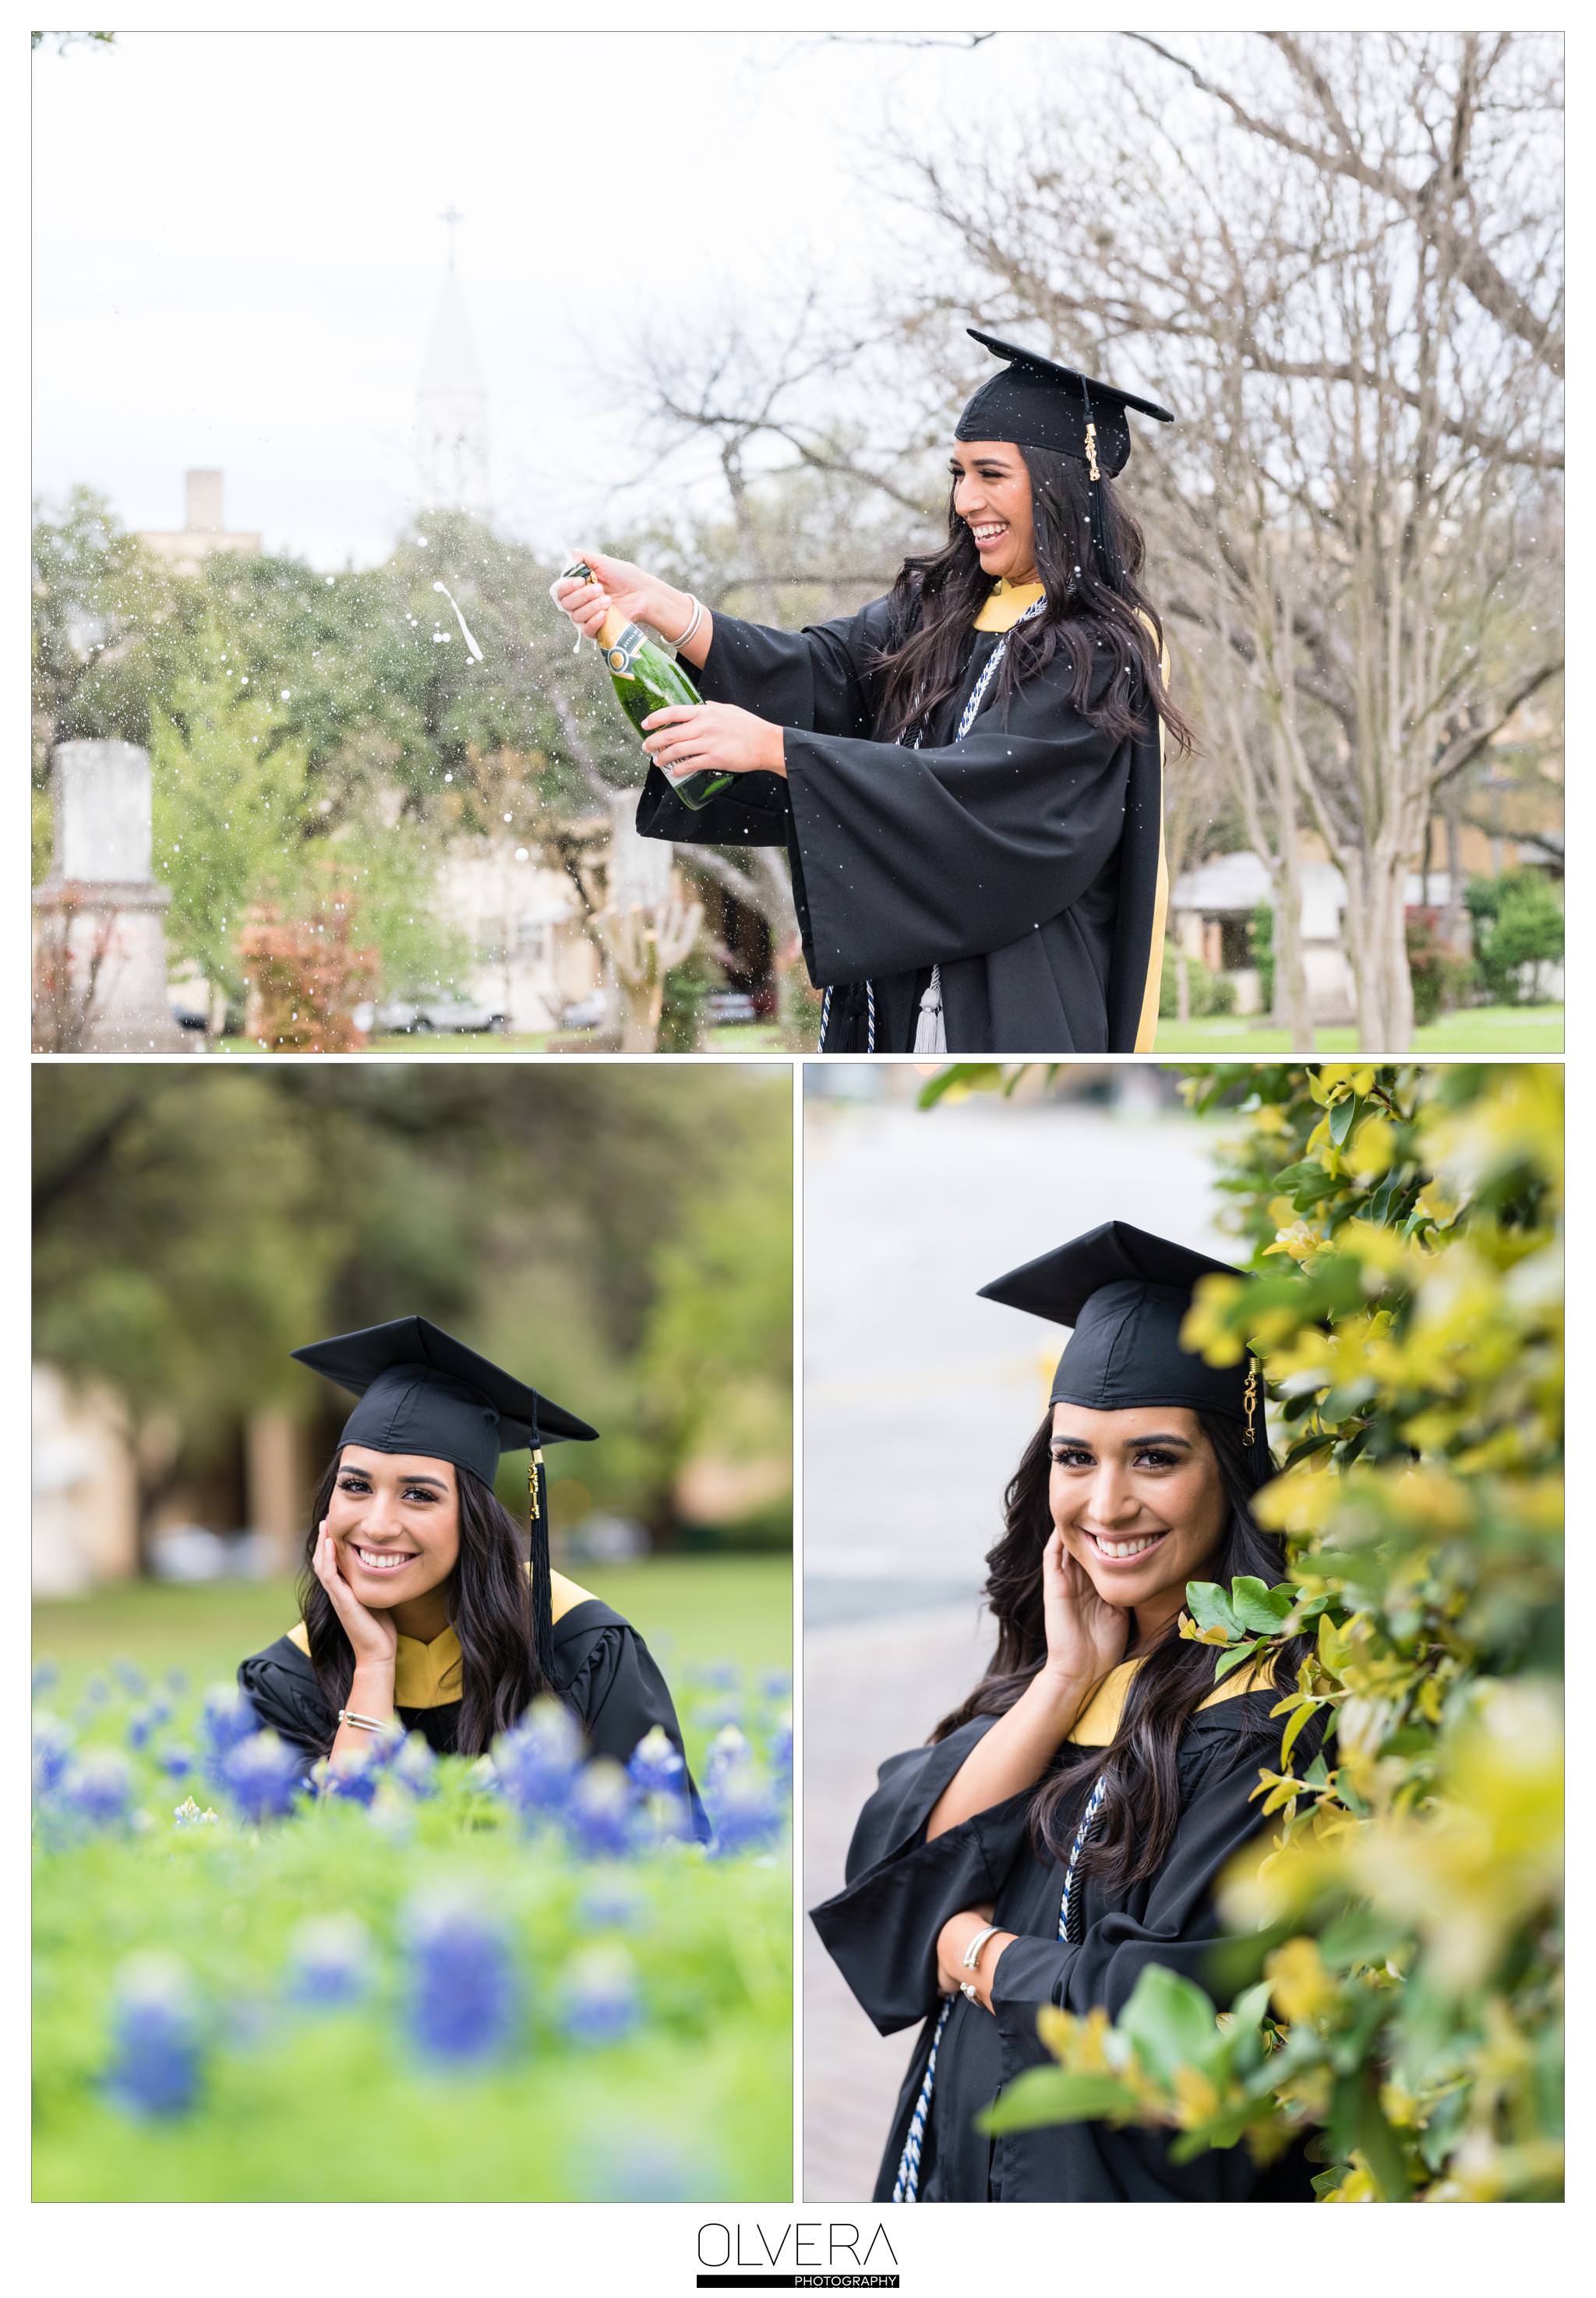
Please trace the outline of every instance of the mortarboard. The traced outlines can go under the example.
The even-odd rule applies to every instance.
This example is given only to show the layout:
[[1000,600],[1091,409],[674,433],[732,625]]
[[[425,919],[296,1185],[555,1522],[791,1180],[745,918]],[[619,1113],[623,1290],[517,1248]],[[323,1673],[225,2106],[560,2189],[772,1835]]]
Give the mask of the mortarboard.
[[540,1476],[542,1444],[597,1438],[598,1431],[418,1314],[295,1349],[291,1355],[360,1399],[342,1430],[340,1443],[442,1459],[474,1473],[492,1488],[501,1454],[530,1448],[529,1505],[535,1641],[545,1678],[552,1674],[550,1566]]
[[1247,1444],[1259,1442],[1259,1361],[1249,1352],[1235,1366],[1213,1366],[1181,1344],[1178,1335],[1198,1279],[1211,1273],[1245,1277],[1228,1264],[1120,1221],[1108,1221],[981,1287],[980,1295],[1074,1328],[1055,1370],[1049,1400],[1106,1410],[1155,1405],[1176,1405],[1240,1420]]
[[1175,416],[1155,403],[1087,376],[1036,352],[970,327],[966,333],[1008,365],[980,387],[963,413],[954,435],[959,440],[996,440],[1067,455],[1088,466],[1094,536],[1106,572],[1117,587],[1121,573],[1103,514],[1098,483],[1103,476],[1116,476],[1129,460],[1131,437],[1125,409],[1131,409],[1162,422],[1174,422]]

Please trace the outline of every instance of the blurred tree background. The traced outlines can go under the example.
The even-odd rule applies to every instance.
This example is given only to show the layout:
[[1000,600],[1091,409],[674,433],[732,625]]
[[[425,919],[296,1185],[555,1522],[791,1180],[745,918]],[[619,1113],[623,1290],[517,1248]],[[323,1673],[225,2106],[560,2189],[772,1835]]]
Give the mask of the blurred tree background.
[[[1244,2144],[1267,2153],[1293,2129],[1314,2130],[1321,2200],[1555,2200],[1562,2181],[1563,1096],[1559,1067],[1459,1065],[1211,1066],[1192,1078],[1194,1107],[1241,1117],[1220,1162],[1254,1280],[1206,1279],[1186,1331],[1212,1360],[1234,1362],[1250,1343],[1265,1366],[1280,1476],[1261,1497],[1260,1517],[1287,1537],[1291,1578],[1277,1590],[1193,1586],[1192,1620],[1220,1665],[1301,1631],[1317,1639],[1297,1683],[1282,1686],[1278,1766],[1261,1774],[1262,1853],[1229,1879],[1223,1905],[1236,1934],[1209,1996],[1169,1971],[1149,1971],[1118,2022],[1043,2014],[1057,2063],[1005,2091],[992,2127],[1100,2116],[1173,2128],[1185,2152]],[[1326,1744],[1299,1775],[1292,1752],[1311,1717],[1328,1719]],[[1001,1081],[996,1068],[968,1065],[939,1082],[950,1093]]]
[[[788,1072],[748,1064],[563,1070],[505,1063],[51,1066],[34,1073],[35,1352],[71,1400],[93,1399],[100,1444],[117,1430],[131,1467],[129,1567],[147,1570],[163,1527],[194,1519],[229,1534],[252,1520],[251,1431],[285,1428],[294,1474],[277,1552],[302,1532],[302,1508],[348,1403],[286,1357],[304,1341],[419,1310],[591,1420],[605,1441],[549,1454],[555,1546],[600,1519],[626,1521],[642,1555],[743,1549],[784,1555],[790,1533],[790,1089]],[[525,1462],[507,1462],[500,1484],[507,1504],[525,1506]],[[785,1564],[767,1597],[785,1615]]]

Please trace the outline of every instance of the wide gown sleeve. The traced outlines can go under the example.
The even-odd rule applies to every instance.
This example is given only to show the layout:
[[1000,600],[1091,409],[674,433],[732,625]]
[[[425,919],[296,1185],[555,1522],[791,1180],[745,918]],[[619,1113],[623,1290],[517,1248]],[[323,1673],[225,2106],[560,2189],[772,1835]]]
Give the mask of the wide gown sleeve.
[[925,1826],[938,1800],[995,1718],[976,1718],[935,1746],[893,1757],[880,1768],[878,1789],[863,1810],[849,1847],[845,1889],[811,1912],[815,1929],[856,1998],[881,2033],[889,2034],[925,2019],[939,2006],[936,1946],[940,1928],[954,1914],[994,1898],[1012,1862],[1024,1829],[1029,1791],[947,1829],[928,1842]]
[[[566,1694],[592,1754],[626,1765],[641,1741],[656,1725],[663,1729],[677,1752],[685,1756],[682,1736],[668,1686],[642,1638],[628,1625],[608,1625],[595,1637]],[[690,1772],[686,1781],[695,1831],[701,1839],[707,1839],[711,1829]]]
[[285,1638],[243,1662],[237,1671],[237,1682],[255,1708],[262,1728],[273,1731],[313,1763],[327,1753],[336,1729],[335,1719],[321,1696],[308,1659]]
[[[703,665],[691,674],[704,699],[733,704],[781,726],[844,735],[869,733],[872,721],[872,661],[889,628],[887,601],[881,599],[852,616],[795,632],[773,629],[716,613],[711,646]],[[651,765],[640,800],[636,825],[640,834],[688,844],[785,844],[790,816],[787,782],[780,774],[745,773],[700,810],[685,806],[661,770]]]
[[1093,727],[1060,690],[1062,673],[1029,681],[1012,695],[1006,727],[989,707],[963,740],[916,750],[886,743],[798,732],[786,736],[789,800],[807,897],[806,960],[816,984],[831,985],[991,955],[1012,946],[1079,901],[1104,874],[1123,837],[1131,746]]
[[1278,1726],[1217,1735],[1190,1785],[1170,1849],[1160,1871],[1128,1905],[1109,1909],[1089,1922],[1078,1945],[1026,1935],[1010,1940],[995,1966],[991,1987],[993,2011],[1002,2039],[1005,2083],[1025,2067],[1046,2062],[1036,2031],[1037,2012],[1049,2003],[1079,2014],[1099,2005],[1117,2019],[1143,1970],[1154,1963],[1203,1984],[1211,1955],[1226,1934],[1214,1904],[1214,1888],[1231,1858],[1266,1824],[1253,1798],[1261,1767],[1278,1753]]

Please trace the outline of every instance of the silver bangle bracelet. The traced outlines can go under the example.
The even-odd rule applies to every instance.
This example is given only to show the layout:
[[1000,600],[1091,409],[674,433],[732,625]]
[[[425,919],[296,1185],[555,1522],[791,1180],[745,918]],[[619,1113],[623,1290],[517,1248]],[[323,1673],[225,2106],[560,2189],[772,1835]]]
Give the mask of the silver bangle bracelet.
[[967,1945],[962,1958],[962,1967],[973,1971],[978,1970],[980,1953],[988,1940],[1002,1928],[996,1923],[990,1923],[974,1935]]
[[359,1729],[379,1734],[386,1735],[393,1730],[396,1719],[376,1719],[346,1709],[337,1711],[340,1725],[347,1724]]
[[667,641],[674,651],[679,652],[694,636],[703,619],[705,608],[694,593],[692,597],[692,613],[687,627],[678,638]]

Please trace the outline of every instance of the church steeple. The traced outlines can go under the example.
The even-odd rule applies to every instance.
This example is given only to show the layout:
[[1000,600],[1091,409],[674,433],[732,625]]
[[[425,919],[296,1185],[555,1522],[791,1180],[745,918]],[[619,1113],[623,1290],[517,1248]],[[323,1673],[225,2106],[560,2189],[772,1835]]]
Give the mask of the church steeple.
[[485,519],[491,509],[488,472],[487,393],[455,264],[455,229],[463,219],[451,205],[442,217],[450,234],[448,266],[441,290],[418,392],[418,498],[422,509],[458,508]]

